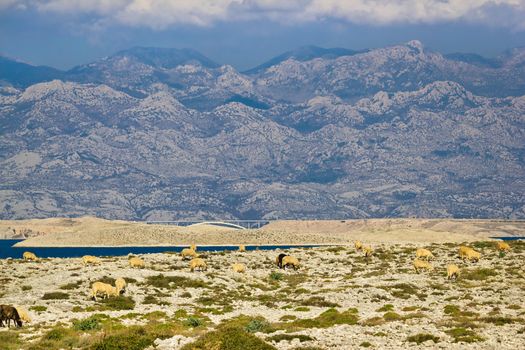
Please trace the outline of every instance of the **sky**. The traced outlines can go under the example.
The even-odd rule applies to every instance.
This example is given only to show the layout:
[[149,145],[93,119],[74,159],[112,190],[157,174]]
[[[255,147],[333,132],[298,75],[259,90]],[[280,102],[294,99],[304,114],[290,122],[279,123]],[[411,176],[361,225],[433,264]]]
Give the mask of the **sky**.
[[525,46],[525,0],[0,0],[0,54],[36,65],[46,65],[62,69],[68,69],[134,46],[193,48],[219,63],[232,65],[240,70],[251,68],[285,51],[305,45],[362,49],[393,45],[416,39],[422,41],[425,47],[444,53],[459,52],[471,52],[493,57],[512,47]]

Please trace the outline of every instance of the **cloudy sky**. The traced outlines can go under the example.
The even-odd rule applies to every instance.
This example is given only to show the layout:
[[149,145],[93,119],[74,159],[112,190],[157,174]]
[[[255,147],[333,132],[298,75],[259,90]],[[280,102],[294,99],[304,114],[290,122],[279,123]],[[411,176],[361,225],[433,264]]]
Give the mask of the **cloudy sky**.
[[65,69],[134,46],[187,47],[197,49],[215,61],[231,64],[240,69],[250,68],[284,51],[304,45],[358,49],[378,47],[419,39],[429,48],[443,52],[472,52],[494,57],[506,49],[525,45],[525,0],[0,0],[0,54],[35,64],[43,64]]

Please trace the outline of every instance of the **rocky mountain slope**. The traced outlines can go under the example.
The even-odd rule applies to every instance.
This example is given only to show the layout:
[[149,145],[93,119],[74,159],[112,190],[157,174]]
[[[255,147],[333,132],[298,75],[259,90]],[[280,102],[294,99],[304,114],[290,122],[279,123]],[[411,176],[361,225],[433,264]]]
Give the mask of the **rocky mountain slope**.
[[362,52],[311,49],[291,53],[244,74],[229,66],[221,66],[192,50],[134,48],[60,74],[60,78],[26,86],[1,75],[0,100],[0,214],[0,219],[91,214],[108,218],[137,219],[226,218],[338,218],[419,216],[525,218],[525,50],[516,49],[488,65],[468,55],[445,56],[425,50],[420,42],[414,41],[403,45]]

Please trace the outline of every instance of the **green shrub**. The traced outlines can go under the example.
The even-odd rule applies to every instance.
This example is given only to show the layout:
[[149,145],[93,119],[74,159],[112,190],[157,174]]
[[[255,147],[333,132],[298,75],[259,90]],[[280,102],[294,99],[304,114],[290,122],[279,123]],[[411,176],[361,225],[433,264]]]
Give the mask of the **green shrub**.
[[452,337],[454,338],[454,342],[463,342],[470,343],[482,341],[484,340],[481,336],[477,335],[474,331],[460,327],[456,328],[454,328],[445,332],[448,334]]
[[135,306],[135,301],[130,297],[119,296],[117,297],[112,297],[105,299],[101,300],[100,302],[102,305],[102,309],[113,310],[133,310]]
[[387,304],[385,305],[375,311],[379,312],[385,312],[394,310],[394,306],[391,304]]
[[32,306],[28,309],[30,310],[38,312],[42,312],[47,310],[47,307],[46,306],[34,305],[36,306]]
[[67,329],[62,327],[56,327],[47,332],[44,336],[43,339],[48,340],[58,341],[63,339],[70,334],[70,330]]
[[340,305],[336,303],[328,301],[326,301],[324,297],[316,296],[315,296],[305,300],[301,301],[301,305],[309,306],[326,307],[331,307],[331,308],[335,307],[339,307]]
[[278,281],[282,280],[284,275],[282,273],[274,271],[272,271],[269,276],[270,280],[277,281]]
[[253,319],[245,326],[245,330],[250,333],[263,332],[268,329],[270,328],[270,324],[265,320],[257,319]]
[[90,317],[82,320],[76,321],[73,322],[73,329],[80,331],[84,331],[97,330],[101,328],[100,321],[99,317],[93,316]]
[[300,341],[298,342],[312,341],[316,339],[307,335],[299,334],[279,334],[266,338],[269,341],[279,342],[284,340],[287,341],[292,341],[293,339],[297,339]]
[[5,350],[17,350],[21,348],[21,344],[20,342],[19,335],[17,332],[9,331],[5,331],[7,332],[2,331],[1,333],[0,331],[0,349]]
[[391,311],[384,313],[383,318],[387,321],[394,321],[402,319],[402,316],[395,312]]
[[187,326],[195,328],[200,326],[204,323],[203,322],[200,318],[189,316],[184,323]]
[[145,284],[158,288],[172,289],[177,288],[210,288],[204,281],[180,276],[166,276],[161,274],[154,276],[148,276],[146,279]]
[[440,339],[439,337],[431,335],[432,334],[422,333],[418,333],[420,334],[413,335],[408,337],[407,340],[409,342],[417,343],[418,345],[429,340],[431,340],[435,343],[438,343]]
[[488,268],[475,268],[477,269],[472,269],[464,271],[461,275],[463,279],[468,280],[472,280],[479,281],[488,279],[489,277],[496,276],[497,274],[496,270]]
[[276,350],[276,348],[267,343],[255,336],[237,327],[220,327],[215,331],[209,332],[199,338],[194,342],[186,345],[180,350],[243,350],[247,349],[254,350]]
[[154,344],[155,335],[147,332],[147,331],[144,327],[134,326],[123,331],[104,337],[97,343],[92,346],[91,350],[142,350]]
[[44,300],[58,300],[69,299],[69,294],[62,292],[52,292],[48,293],[45,293],[42,298]]

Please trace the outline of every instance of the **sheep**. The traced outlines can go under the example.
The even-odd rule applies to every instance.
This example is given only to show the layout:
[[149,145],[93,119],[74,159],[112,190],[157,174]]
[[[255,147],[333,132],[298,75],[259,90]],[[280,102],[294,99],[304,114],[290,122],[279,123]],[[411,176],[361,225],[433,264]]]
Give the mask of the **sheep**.
[[3,324],[2,321],[6,321],[8,329],[10,325],[12,319],[17,327],[22,327],[22,321],[19,315],[17,310],[13,306],[7,305],[0,305],[0,324],[4,325]]
[[472,249],[472,248],[465,246],[460,246],[458,252],[459,257],[463,259],[467,256],[467,252]]
[[505,252],[510,250],[511,248],[509,244],[505,242],[500,241],[498,242],[497,243],[497,249],[500,251]]
[[456,279],[458,278],[459,274],[460,271],[458,266],[453,264],[451,264],[447,266],[447,277],[449,280],[453,278]]
[[100,263],[100,259],[94,256],[88,255],[86,255],[82,257],[82,261],[84,266],[85,266],[89,264],[94,264],[99,265]]
[[246,248],[245,245],[241,244],[240,246],[239,244],[239,252],[246,252]]
[[363,247],[363,245],[361,241],[357,240],[354,242],[354,246],[357,251],[361,250]]
[[129,265],[133,268],[137,267],[138,268],[144,268],[145,266],[145,262],[141,259],[137,257],[131,257],[129,260]]
[[125,291],[127,284],[124,278],[120,277],[115,280],[115,286],[119,295],[123,293]]
[[190,250],[191,249],[196,252],[197,250],[197,246],[194,244],[193,244],[190,246]]
[[282,268],[286,269],[286,267],[290,266],[294,268],[294,270],[297,270],[300,266],[300,264],[297,258],[296,258],[292,256],[288,255],[284,257],[283,258],[281,262]]
[[244,273],[246,270],[246,268],[244,264],[240,263],[234,263],[232,266],[233,271],[237,273]]
[[276,259],[276,263],[279,268],[282,268],[282,261],[285,256],[289,256],[287,254],[283,253],[282,253],[278,255]]
[[365,255],[365,258],[371,257],[373,253],[373,248],[372,250],[371,246],[366,246],[362,247],[362,249]]
[[92,293],[91,298],[97,301],[97,294],[101,293],[103,295],[103,299],[105,299],[109,297],[110,296],[118,296],[119,294],[116,287],[110,285],[102,282],[94,282],[92,285]]
[[424,269],[430,271],[434,269],[432,265],[427,261],[416,258],[413,262],[414,270],[415,268],[416,273],[419,273],[419,270]]
[[431,260],[429,259],[434,258],[434,255],[428,250],[424,248],[418,248],[416,251],[416,257],[420,259]]
[[481,253],[474,250],[475,249],[471,249],[466,253],[466,257],[469,261],[473,261],[477,262],[479,261],[481,257]]
[[195,269],[199,269],[201,271],[205,271],[207,270],[207,266],[204,260],[200,258],[195,258],[190,261],[190,268],[191,272],[194,272]]
[[18,306],[14,306],[17,311],[21,320],[26,323],[31,323],[32,321],[31,316],[30,318],[28,311],[23,308]]
[[182,260],[183,259],[184,261],[187,257],[192,258],[198,258],[199,255],[196,252],[196,251],[190,248],[186,248],[181,251]]
[[38,259],[36,255],[34,253],[26,251],[26,252],[23,253],[23,259],[26,260],[33,261],[37,261]]

